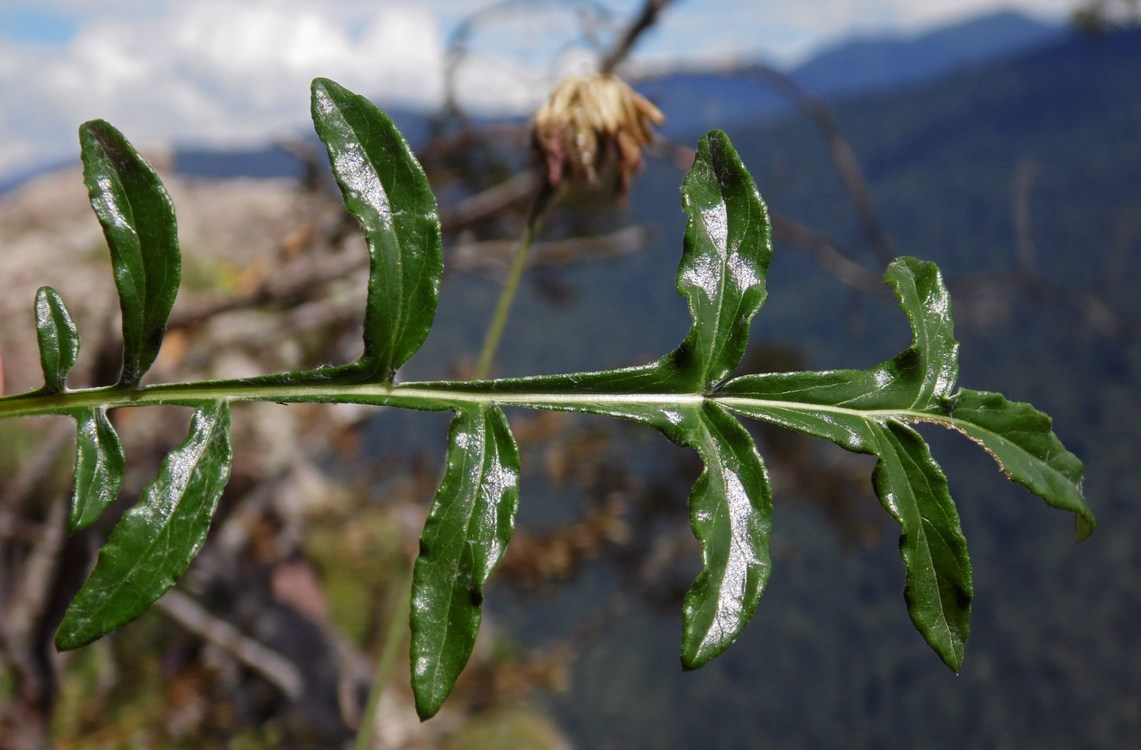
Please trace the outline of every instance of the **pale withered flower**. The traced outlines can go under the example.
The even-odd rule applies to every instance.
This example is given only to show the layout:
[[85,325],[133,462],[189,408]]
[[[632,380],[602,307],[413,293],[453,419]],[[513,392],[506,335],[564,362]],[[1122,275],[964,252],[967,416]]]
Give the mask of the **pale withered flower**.
[[614,192],[621,199],[627,195],[633,176],[642,166],[641,148],[652,141],[651,124],[661,125],[665,118],[654,105],[612,74],[594,74],[587,77],[571,76],[559,84],[534,117],[532,135],[533,145],[545,169],[547,183],[553,188],[565,181],[595,183],[611,164],[616,168]]

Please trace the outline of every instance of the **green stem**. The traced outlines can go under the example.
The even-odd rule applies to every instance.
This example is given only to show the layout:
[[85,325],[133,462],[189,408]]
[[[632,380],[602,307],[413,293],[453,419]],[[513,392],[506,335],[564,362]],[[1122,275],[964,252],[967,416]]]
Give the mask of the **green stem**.
[[379,661],[367,703],[358,727],[354,750],[368,750],[371,746],[371,738],[376,722],[380,701],[394,665],[398,649],[403,642],[407,630],[405,626],[409,617],[413,569],[411,567],[406,579],[397,591],[397,601],[391,612]]
[[239,380],[196,382],[125,388],[118,386],[69,391],[57,394],[34,392],[0,398],[0,420],[8,418],[71,415],[94,409],[112,409],[163,405],[196,407],[215,401],[297,403],[352,403],[432,411],[453,410],[460,404],[488,404],[520,408],[616,413],[632,409],[696,406],[706,402],[741,408],[822,412],[881,421],[894,418],[909,422],[924,421],[955,425],[954,417],[921,409],[895,408],[866,409],[728,394],[674,391],[669,389],[608,392],[584,387],[595,373],[577,373],[572,375],[476,382],[409,382],[398,384],[265,383],[254,385]]
[[545,180],[543,186],[538,193],[532,206],[526,227],[517,247],[507,279],[499,297],[494,315],[486,333],[484,341],[473,376],[477,380],[485,379],[490,372],[497,348],[525,266],[528,254],[543,217],[554,196],[554,189]]

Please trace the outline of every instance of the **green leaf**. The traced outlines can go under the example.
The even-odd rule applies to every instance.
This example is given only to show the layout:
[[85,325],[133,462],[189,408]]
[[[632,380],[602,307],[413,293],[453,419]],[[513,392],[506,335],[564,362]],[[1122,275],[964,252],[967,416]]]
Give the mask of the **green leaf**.
[[396,370],[421,346],[431,327],[437,304],[443,262],[440,226],[435,199],[421,166],[393,122],[371,102],[329,80],[318,78],[312,83],[312,115],[317,133],[326,146],[334,174],[341,188],[347,210],[362,224],[370,256],[370,269],[364,325],[364,353],[359,364],[368,380],[391,383]]
[[67,610],[56,637],[56,646],[62,651],[85,645],[137,617],[172,586],[185,571],[206,538],[207,531],[230,472],[229,410],[226,403],[221,400],[195,410],[186,441],[165,458],[155,481],[144,491],[141,501],[126,512],[103,547],[94,570]]
[[706,466],[695,484],[690,497],[691,526],[703,549],[703,570],[686,595],[683,607],[682,663],[688,670],[700,667],[729,647],[753,616],[771,572],[769,549],[772,509],[771,489],[766,470],[748,432],[719,406],[711,403],[688,414],[681,428],[685,433],[684,442],[697,450]]
[[1080,543],[1090,536],[1096,525],[1094,516],[1082,494],[1082,462],[1066,449],[1051,429],[1053,420],[1026,403],[1008,401],[1000,394],[963,389],[959,392],[952,416],[946,423],[984,447],[1010,479],[1025,487],[1054,507],[1074,513],[1076,538]]
[[[958,372],[958,344],[954,338],[950,298],[936,264],[905,257],[894,261],[885,274],[910,322],[913,333],[913,344],[894,358],[868,370],[847,370],[746,375],[728,382],[717,394],[732,398],[739,395],[791,404],[792,414],[775,405],[772,421],[808,419],[805,431],[847,446],[844,424],[820,423],[816,416],[840,413],[861,419],[867,417],[882,418],[888,414],[876,414],[877,410],[894,413],[907,410],[915,415],[945,412],[950,402]],[[841,407],[841,411],[825,409],[813,411],[812,406]],[[794,424],[787,424],[794,429],[801,429]]]
[[747,344],[750,321],[766,300],[766,278],[772,253],[770,224],[767,209],[751,177],[724,132],[712,131],[700,140],[693,165],[682,184],[683,208],[688,217],[682,257],[676,280],[678,293],[685,297],[691,314],[691,329],[678,349],[650,364],[606,371],[507,379],[464,386],[495,394],[546,392],[574,394],[555,408],[623,418],[655,426],[671,436],[682,399],[657,399],[650,401],[619,397],[640,394],[703,394],[731,373],[738,364]]
[[893,420],[883,424],[869,423],[869,449],[880,458],[873,473],[873,484],[883,507],[901,526],[900,551],[906,571],[904,594],[910,616],[916,628],[949,668],[957,672],[961,669],[968,634],[973,587],[970,562],[957,511],[949,492],[946,478],[922,438],[910,427]]
[[892,360],[869,370],[748,375],[730,381],[717,394],[719,401],[734,412],[828,439],[850,450],[879,456],[874,485],[883,506],[902,525],[901,552],[907,572],[906,597],[914,624],[950,668],[959,669],[967,633],[972,586],[966,547],[945,479],[921,438],[900,422],[930,422],[961,431],[987,448],[1010,477],[1042,497],[1050,504],[1077,514],[1079,538],[1093,527],[1093,517],[1080,493],[1081,463],[1051,433],[1049,419],[1026,404],[1009,403],[1000,396],[965,390],[953,392],[957,373],[957,351],[947,291],[935,265],[906,257],[893,263],[886,275],[912,325],[914,344]]
[[[464,389],[485,393],[490,399],[524,395],[513,403],[619,417],[655,426],[672,440],[696,448],[707,464],[691,495],[691,522],[703,547],[704,569],[687,596],[684,614],[683,663],[691,669],[702,665],[729,646],[754,613],[769,574],[768,536],[771,523],[771,494],[766,473],[748,433],[718,406],[704,403],[701,394],[731,373],[745,353],[750,321],[765,300],[765,279],[771,255],[771,232],[767,211],[752,180],[724,133],[714,131],[703,138],[683,187],[683,205],[688,221],[676,288],[687,299],[693,322],[688,336],[675,352],[648,365],[608,371],[463,384]],[[442,702],[470,651],[469,645],[454,670],[431,674]],[[462,612],[468,589],[463,586],[446,590],[453,609]],[[526,393],[560,394],[564,397],[531,404],[526,399]],[[429,601],[416,596],[413,610],[433,611]],[[475,637],[471,628],[459,628],[452,616],[451,627]],[[439,671],[438,661],[414,659]],[[442,588],[435,601],[445,602]]]
[[955,339],[950,297],[938,267],[933,263],[905,257],[892,262],[885,273],[885,279],[892,287],[909,321],[913,335],[913,344],[889,363],[873,370],[878,400],[891,400],[893,408],[910,399],[910,408],[923,410],[938,407],[953,394],[958,375],[958,343]]
[[1082,464],[1051,431],[1051,419],[1028,404],[1008,401],[999,394],[962,389],[952,392],[957,373],[957,345],[953,337],[949,295],[934,264],[903,257],[892,264],[887,274],[913,327],[914,344],[893,360],[866,371],[852,370],[748,375],[730,381],[718,392],[719,400],[735,412],[829,439],[853,451],[869,452],[864,424],[892,419],[913,422],[929,422],[960,431],[986,448],[1006,475],[1053,506],[1074,513],[1079,541],[1091,534],[1096,521],[1082,494]]
[[471,654],[481,620],[485,584],[500,560],[512,535],[518,500],[519,454],[506,419],[499,407],[471,406],[459,410],[451,425],[446,471],[431,508],[420,540],[420,553],[414,567],[411,614],[412,641],[411,646],[412,683],[419,717],[427,719],[439,710]]
[[45,286],[37,290],[34,307],[40,358],[45,383],[44,393],[58,393],[64,390],[66,378],[78,358],[80,343],[77,329],[65,304],[56,290]]
[[69,520],[69,531],[73,533],[91,525],[117,497],[121,487],[125,466],[125,461],[121,443],[104,409],[87,409],[75,415],[77,425],[76,454],[73,492]]
[[[872,483],[883,507],[901,526],[900,551],[906,573],[904,594],[914,626],[945,663],[956,672],[960,669],[968,632],[973,587],[969,557],[956,510],[943,473],[920,436],[900,421],[914,406],[914,390],[932,382],[922,367],[898,370],[889,363],[868,372],[795,373],[739,378],[725,388],[736,396],[749,387],[749,399],[726,398],[722,401],[733,411],[833,441],[849,450],[878,456]],[[883,388],[902,403],[895,418],[884,409],[883,394],[873,389],[878,377]],[[910,363],[924,359],[906,353],[899,358]],[[899,378],[882,377],[889,372],[899,372]],[[875,408],[863,408],[863,402],[877,403]]]
[[124,345],[123,361],[120,384],[135,386],[155,360],[179,286],[181,270],[175,215],[171,201],[156,172],[115,128],[100,119],[85,123],[80,129],[81,151],[85,179],[91,203],[100,222],[111,253],[115,280],[120,299]]
[[[905,593],[910,618],[919,632],[951,669],[960,670],[967,636],[973,587],[966,544],[944,475],[919,434],[895,419],[881,415],[809,407],[785,407],[756,404],[747,405],[734,399],[726,405],[732,410],[830,440],[851,451],[872,454],[879,458],[873,477],[873,485],[883,507],[901,525],[900,551],[906,572]],[[830,387],[845,390],[833,377],[815,394],[817,398]],[[766,401],[777,394],[756,389],[752,397]],[[803,382],[806,378],[775,378],[764,385],[772,385],[778,380]]]
[[[616,370],[472,383],[393,383],[395,372],[423,343],[435,313],[442,267],[437,207],[421,168],[391,121],[365,99],[321,78],[313,82],[313,116],[349,210],[364,226],[371,261],[362,358],[351,365],[232,381],[66,392],[65,377],[74,363],[79,339],[58,295],[46,288],[36,297],[45,389],[0,399],[0,416],[72,414],[79,424],[72,529],[90,524],[116,495],[122,479],[122,450],[105,410],[164,403],[198,405],[186,443],[169,455],[140,502],[123,516],[56,634],[59,648],[82,646],[139,614],[183,574],[205,537],[230,468],[228,400],[365,403],[455,411],[446,470],[422,536],[411,604],[413,681],[418,712],[425,718],[438,711],[471,654],[478,631],[485,586],[512,533],[518,498],[519,454],[501,409],[506,406],[567,410],[619,417],[654,426],[675,442],[697,449],[705,466],[690,495],[691,526],[702,547],[703,569],[685,598],[682,658],[686,668],[700,667],[736,640],[756,609],[770,573],[771,491],[763,462],[735,414],[771,421],[878,457],[872,481],[882,505],[901,527],[900,551],[906,571],[905,596],[914,625],[951,668],[961,667],[974,588],[966,545],[944,475],[911,423],[931,422],[961,431],[987,449],[1010,478],[1076,516],[1079,539],[1091,532],[1095,522],[1081,491],[1082,465],[1057,439],[1045,414],[996,394],[956,389],[958,368],[950,299],[935,265],[903,257],[885,274],[912,326],[913,343],[898,356],[872,369],[749,375],[726,382],[744,354],[751,319],[764,303],[772,235],[765,206],[726,135],[715,130],[702,139],[682,190],[687,223],[676,289],[687,301],[693,324],[675,352],[647,365]],[[111,249],[123,311],[125,352],[121,384],[135,386],[156,356],[178,282],[179,264],[173,211],[158,179],[118,132],[98,120],[81,128],[86,181]]]
[[683,206],[688,218],[685,233],[685,247],[677,279],[677,290],[687,299],[693,322],[691,331],[672,359],[680,367],[689,390],[705,391],[729,376],[739,363],[747,346],[750,321],[765,301],[767,269],[771,258],[771,227],[767,210],[751,177],[724,132],[712,131],[699,141],[694,163],[682,186]]

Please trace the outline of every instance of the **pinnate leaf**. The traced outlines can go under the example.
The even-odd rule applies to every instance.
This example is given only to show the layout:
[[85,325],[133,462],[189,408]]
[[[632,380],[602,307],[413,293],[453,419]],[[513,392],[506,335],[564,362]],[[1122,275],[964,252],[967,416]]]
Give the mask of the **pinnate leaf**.
[[[524,395],[515,405],[555,408],[623,418],[654,426],[675,442],[695,448],[706,463],[690,497],[691,525],[703,548],[703,571],[687,595],[684,609],[683,664],[695,669],[725,650],[734,641],[755,611],[770,571],[768,544],[772,501],[767,475],[749,434],[720,407],[707,401],[702,395],[734,370],[744,353],[751,319],[765,300],[765,281],[771,254],[771,231],[767,211],[750,176],[725,134],[715,130],[702,139],[682,188],[683,204],[688,220],[676,289],[687,301],[692,317],[691,331],[676,351],[650,364],[609,371],[503,380],[465,385],[493,396]],[[547,394],[530,404],[527,393]],[[564,396],[554,402],[549,394]]]
[[58,292],[50,287],[41,287],[36,294],[34,308],[40,359],[45,382],[44,391],[48,393],[57,393],[64,390],[66,378],[77,359],[80,347],[78,332],[69,312]]
[[[966,545],[945,476],[910,423],[931,422],[958,430],[985,448],[1010,478],[1076,517],[1079,540],[1091,532],[1095,522],[1081,491],[1082,464],[1060,444],[1045,414],[996,394],[957,389],[958,363],[949,296],[935,265],[903,257],[892,264],[886,276],[912,326],[913,343],[899,355],[871,369],[731,376],[745,352],[751,320],[765,300],[772,233],[764,203],[725,134],[715,131],[703,138],[682,189],[687,225],[676,290],[687,300],[693,325],[677,350],[650,364],[617,370],[469,383],[393,384],[396,371],[424,342],[435,314],[442,264],[438,215],[423,171],[392,122],[367,100],[323,78],[313,81],[313,117],[348,209],[364,227],[370,260],[363,357],[352,365],[231,382],[148,387],[114,403],[85,392],[69,406],[64,382],[79,349],[74,326],[59,296],[45,287],[37,296],[36,308],[45,386],[42,393],[3,399],[10,416],[67,412],[79,422],[72,529],[89,525],[117,494],[123,474],[122,450],[105,408],[171,400],[198,404],[186,442],[169,455],[142,500],[121,519],[56,635],[60,649],[81,646],[138,615],[182,574],[202,543],[230,469],[228,406],[210,391],[258,400],[347,401],[455,411],[445,474],[424,528],[412,593],[412,671],[417,710],[425,718],[437,713],[471,654],[480,624],[484,587],[511,536],[518,499],[519,454],[501,407],[508,405],[615,416],[654,426],[675,442],[696,449],[705,465],[690,495],[691,526],[702,547],[703,569],[685,598],[682,661],[687,668],[700,667],[736,640],[756,608],[770,573],[771,490],[763,461],[735,414],[777,423],[877,457],[872,483],[882,505],[901,527],[900,551],[906,571],[905,596],[913,623],[943,660],[956,671],[962,664],[974,588]],[[81,128],[85,180],[110,247],[122,306],[125,349],[121,385],[135,386],[154,360],[178,284],[179,262],[173,210],[158,178],[119,133],[96,120]]]
[[364,377],[375,382],[391,382],[396,370],[424,343],[434,319],[442,270],[441,232],[435,198],[419,162],[390,118],[364,97],[351,92],[332,81],[318,77],[312,83],[312,115],[317,133],[326,146],[333,172],[343,194],[346,209],[362,224],[371,260],[364,325],[364,352],[358,365]]
[[427,719],[439,710],[472,652],[480,623],[485,585],[512,535],[518,500],[519,454],[506,419],[499,407],[471,406],[459,410],[451,426],[446,470],[428,516],[420,541],[420,553],[414,568],[411,614],[412,641],[411,646],[412,682],[418,714]]
[[96,520],[116,498],[121,487],[125,466],[123,449],[117,434],[109,420],[105,409],[93,409],[83,411],[75,416],[77,424],[76,451],[73,492],[69,520],[69,531],[73,533],[87,527]]
[[701,139],[682,187],[682,202],[688,221],[676,284],[678,293],[686,299],[691,315],[691,328],[681,345],[671,353],[649,364],[604,371],[508,379],[473,384],[472,388],[489,393],[561,393],[578,397],[565,399],[558,408],[629,419],[655,426],[672,436],[680,400],[659,399],[650,402],[614,396],[645,394],[703,394],[725,378],[738,365],[747,344],[750,321],[765,301],[767,273],[772,254],[770,222],[767,209],[751,177],[725,133],[713,130]]
[[85,179],[91,203],[100,222],[109,248],[121,307],[124,350],[120,384],[135,386],[156,359],[180,282],[181,263],[173,205],[157,174],[120,132],[101,119],[85,123],[80,129],[81,151]]
[[56,646],[63,651],[85,645],[138,616],[171,587],[185,571],[206,538],[207,531],[230,472],[229,407],[220,400],[195,410],[186,441],[165,457],[155,481],[145,489],[141,501],[125,513],[101,551],[94,570],[69,607],[56,637]]
[[942,473],[923,440],[903,422],[930,422],[959,430],[986,447],[1011,477],[1048,502],[1077,514],[1079,536],[1093,525],[1093,518],[1080,492],[1081,464],[1051,433],[1049,419],[1028,405],[1008,402],[998,395],[955,389],[958,344],[954,340],[949,295],[934,264],[903,257],[892,264],[886,275],[912,325],[914,344],[897,357],[872,369],[748,375],[731,380],[718,394],[720,402],[736,413],[771,422],[832,441],[847,449],[879,456],[874,485],[882,504],[902,527],[901,552],[907,573],[905,592],[911,617],[918,630],[949,666],[958,670],[967,633],[972,590],[969,560],[959,522]]

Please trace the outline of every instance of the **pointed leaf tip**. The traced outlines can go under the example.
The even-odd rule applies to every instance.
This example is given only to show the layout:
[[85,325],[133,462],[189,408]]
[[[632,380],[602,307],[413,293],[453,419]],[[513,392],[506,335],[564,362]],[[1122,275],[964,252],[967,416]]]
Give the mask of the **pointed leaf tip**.
[[216,402],[195,410],[187,439],[164,459],[156,479],[144,491],[141,501],[126,512],[100,553],[94,570],[67,610],[56,636],[57,649],[68,650],[88,644],[140,615],[181,577],[202,545],[230,472],[229,409],[225,402]]
[[687,299],[692,319],[692,328],[675,357],[683,369],[683,378],[697,390],[708,390],[730,375],[739,363],[747,344],[750,322],[766,298],[766,278],[771,255],[771,227],[766,207],[751,176],[725,134],[715,130],[700,140],[693,164],[682,186],[683,208],[687,216],[683,254],[677,278],[677,291]]
[[421,552],[414,566],[411,615],[412,641],[410,651],[412,682],[417,711],[422,720],[437,714],[471,655],[480,626],[484,588],[512,536],[518,503],[519,453],[503,412],[497,407],[478,406],[458,410],[450,431],[446,470],[424,526],[420,544]]
[[181,264],[174,208],[158,175],[118,130],[101,119],[85,123],[80,127],[81,157],[90,201],[102,227],[111,255],[115,281],[120,300],[124,348],[120,383],[135,386],[156,359],[180,282]]
[[1082,487],[1084,468],[1079,458],[1066,449],[1053,431],[1051,418],[1027,403],[1012,401],[997,393],[961,389],[948,424],[983,447],[1012,481],[1021,485],[1053,507],[1073,513],[1075,517],[1075,536],[1078,543],[1089,537],[1095,529],[1096,519],[1083,494]]
[[364,231],[370,259],[370,267],[364,325],[364,351],[359,364],[368,380],[391,383],[396,370],[413,355],[427,337],[436,311],[443,262],[441,233],[435,198],[424,171],[391,119],[367,99],[328,79],[318,78],[312,82],[312,116],[317,134],[326,146],[332,168],[348,211],[358,220]]
[[904,597],[914,626],[949,668],[957,673],[961,668],[970,627],[970,613],[973,596],[973,581],[970,561],[958,514],[943,471],[935,461],[922,437],[910,427],[896,420],[882,425],[868,424],[868,439],[879,459],[873,474],[873,484],[883,507],[901,526],[900,553],[906,572]]
[[682,663],[685,669],[699,668],[726,650],[738,637],[755,612],[771,572],[769,545],[771,529],[772,499],[767,472],[748,432],[719,406],[711,404],[689,413],[680,427],[684,441],[697,450],[706,466],[694,486],[690,498],[691,527],[702,546],[703,570],[686,595],[683,607]]

